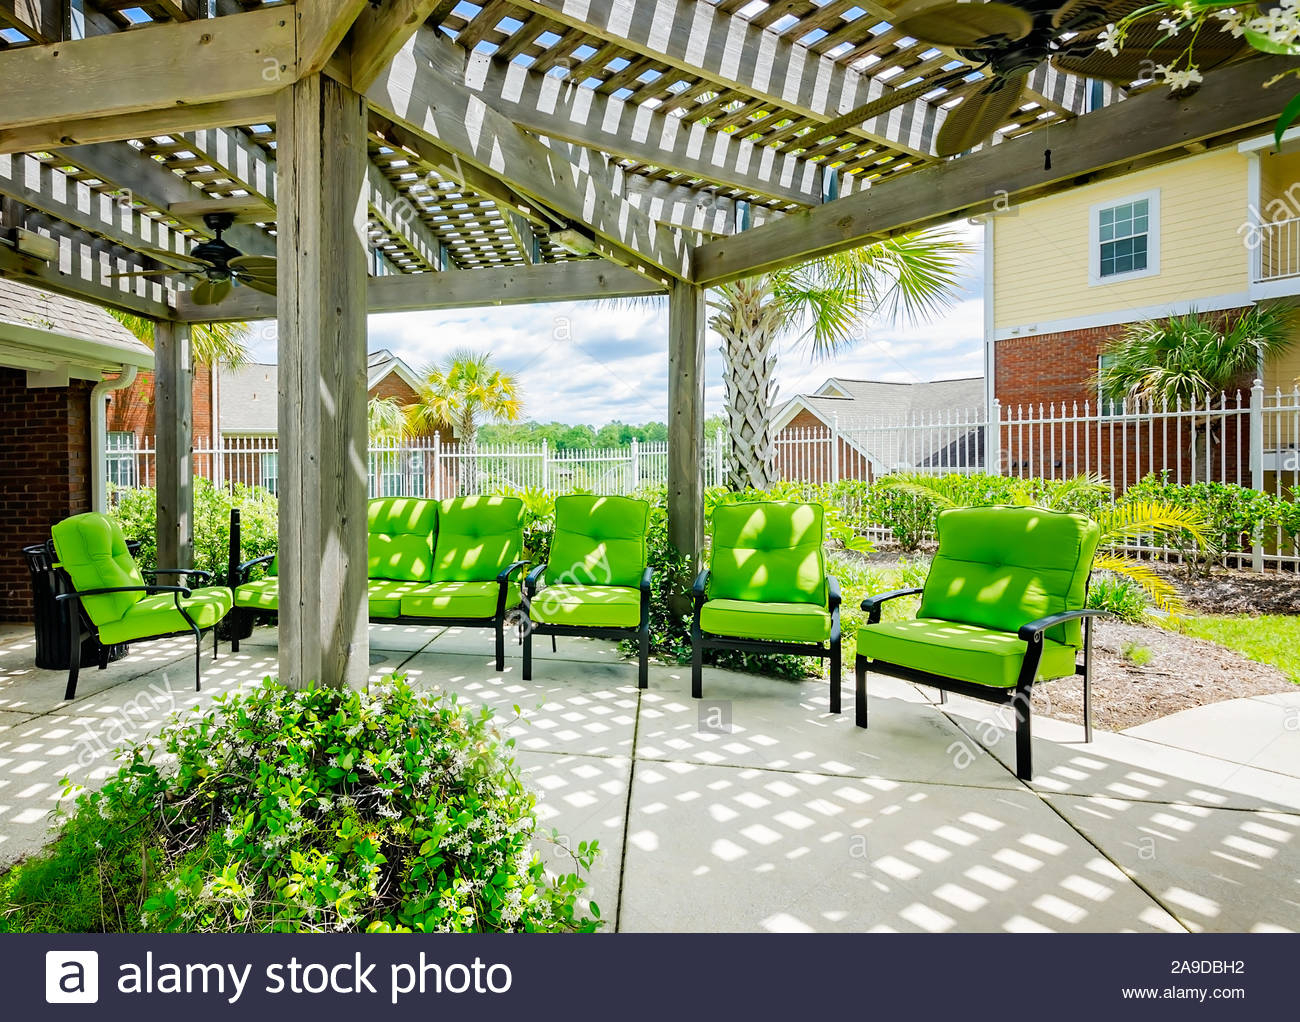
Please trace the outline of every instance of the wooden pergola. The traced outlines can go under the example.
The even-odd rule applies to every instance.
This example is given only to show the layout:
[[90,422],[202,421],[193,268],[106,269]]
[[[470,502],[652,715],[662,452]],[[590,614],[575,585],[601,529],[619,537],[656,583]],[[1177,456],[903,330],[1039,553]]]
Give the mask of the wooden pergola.
[[[983,74],[975,68],[954,84],[961,56],[903,35],[877,0],[297,0],[0,0],[0,274],[156,320],[159,559],[189,564],[191,474],[189,323],[277,318],[280,368],[280,676],[285,683],[361,684],[367,675],[365,484],[366,313],[666,293],[670,307],[670,519],[673,542],[687,554],[701,547],[704,293],[708,286],[956,218],[995,214],[1028,199],[1257,134],[1289,96],[1260,87],[1288,63],[1262,55],[1216,70],[1192,96],[1101,88],[1041,66],[996,142],[946,161],[932,155],[946,109]],[[194,304],[180,255],[211,234],[203,215],[219,210],[238,214],[224,237],[246,255],[278,255],[278,296],[238,287],[218,306]],[[172,268],[176,276],[122,277],[123,273]]]

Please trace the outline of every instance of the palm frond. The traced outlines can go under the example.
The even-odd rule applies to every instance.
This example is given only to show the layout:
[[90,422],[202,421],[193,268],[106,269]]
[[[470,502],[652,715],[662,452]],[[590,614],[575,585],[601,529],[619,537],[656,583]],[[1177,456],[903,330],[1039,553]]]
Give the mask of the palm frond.
[[937,477],[923,474],[904,473],[881,476],[876,485],[928,499],[944,509],[961,506],[965,495],[959,493],[954,479],[950,476]]
[[1199,547],[1207,542],[1207,523],[1200,511],[1160,501],[1136,501],[1100,509],[1095,515],[1101,530],[1100,546],[1105,547],[1114,546],[1127,540],[1189,534]]
[[1175,613],[1183,608],[1175,588],[1170,582],[1154,570],[1149,563],[1126,557],[1110,554],[1101,554],[1094,559],[1093,570],[1108,571],[1132,580],[1144,590],[1155,607],[1166,612]]

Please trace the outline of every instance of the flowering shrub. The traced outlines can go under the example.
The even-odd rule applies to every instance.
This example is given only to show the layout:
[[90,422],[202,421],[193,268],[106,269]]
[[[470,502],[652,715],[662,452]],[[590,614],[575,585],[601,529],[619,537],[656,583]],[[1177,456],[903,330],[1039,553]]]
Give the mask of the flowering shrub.
[[[81,793],[52,850],[14,869],[2,886],[4,928],[51,929],[48,905],[72,897],[89,903],[81,920],[62,915],[59,928],[173,931],[591,931],[598,925],[577,904],[586,882],[576,872],[549,877],[531,844],[536,825],[534,796],[524,787],[487,710],[471,714],[448,696],[419,696],[398,679],[361,692],[314,689],[291,692],[269,681],[250,693],[220,698],[209,711],[184,715],[165,729],[157,745],[127,747],[119,770],[100,790]],[[593,842],[577,845],[576,868],[588,869],[598,850]],[[111,917],[101,910],[111,900]]]

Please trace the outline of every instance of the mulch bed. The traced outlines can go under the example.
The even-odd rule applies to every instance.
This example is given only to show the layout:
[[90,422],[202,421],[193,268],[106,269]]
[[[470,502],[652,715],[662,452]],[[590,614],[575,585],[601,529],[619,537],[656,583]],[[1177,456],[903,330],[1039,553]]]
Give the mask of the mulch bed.
[[[1137,626],[1102,620],[1094,630],[1094,662],[1092,701],[1094,726],[1114,732],[1187,709],[1230,699],[1297,690],[1297,686],[1275,667],[1255,662],[1214,643],[1156,627]],[[1060,680],[1034,687],[1033,712],[1082,724],[1082,678]],[[1126,648],[1141,647],[1151,652],[1147,664],[1138,666],[1125,657]]]
[[1185,570],[1172,567],[1161,572],[1179,591],[1189,611],[1204,614],[1300,614],[1300,577],[1292,573],[1267,572],[1262,574],[1232,569],[1216,568],[1210,577],[1189,577]]

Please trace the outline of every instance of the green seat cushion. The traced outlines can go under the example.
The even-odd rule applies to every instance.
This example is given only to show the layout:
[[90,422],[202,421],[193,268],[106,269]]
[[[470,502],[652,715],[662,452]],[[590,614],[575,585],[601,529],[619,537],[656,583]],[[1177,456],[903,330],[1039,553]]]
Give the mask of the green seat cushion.
[[546,577],[556,583],[581,585],[638,586],[647,562],[646,535],[650,506],[647,501],[619,496],[567,495],[555,499],[555,524]]
[[244,608],[266,611],[276,611],[278,607],[278,577],[270,577],[243,584],[234,590],[234,606]]
[[740,502],[718,505],[712,517],[711,575],[708,594],[710,598],[779,604],[799,603],[825,606],[827,602],[823,548],[824,538],[824,514],[821,505],[789,502]]
[[574,584],[549,585],[535,596],[530,605],[530,618],[538,623],[588,627],[636,628],[641,624],[640,604],[641,596],[639,588],[612,586],[594,586]]
[[493,581],[504,568],[521,559],[524,503],[518,498],[501,496],[472,496],[443,500],[439,507],[432,581]]
[[367,584],[368,596],[368,617],[382,619],[395,618],[401,615],[401,601],[404,596],[418,590],[427,583],[381,579],[370,579]]
[[761,602],[727,599],[710,599],[701,607],[700,618],[701,630],[712,634],[738,638],[761,639],[795,642],[820,642],[830,639],[831,615],[824,607],[810,603]]
[[[1030,507],[985,507],[946,510],[939,515],[937,527],[939,546],[926,581],[917,617],[972,624],[996,631],[1015,633],[1023,624],[1051,614],[1083,607],[1087,582],[1099,537],[1099,528],[1091,518]],[[1049,630],[1045,638],[1077,647],[1081,644],[1081,624],[1076,620]]]
[[436,501],[407,497],[388,497],[369,500],[367,512],[368,548],[368,578],[427,582],[432,576],[434,537],[438,523],[438,505]]
[[[489,619],[496,615],[500,584],[494,581],[449,581],[431,583],[418,586],[401,598],[401,614],[408,617]],[[517,604],[521,598],[516,585],[507,584],[505,605],[507,609]]]
[[[191,630],[189,624],[177,610],[173,593],[159,593],[143,596],[117,621],[99,626],[99,640],[107,645]],[[208,587],[192,590],[192,597],[180,599],[181,604],[196,624],[203,630],[214,626],[230,611],[233,601],[231,590],[223,587]]]
[[[145,581],[127,548],[126,539],[118,522],[105,514],[92,512],[75,515],[52,526],[52,537],[59,562],[78,591],[144,585]],[[82,601],[86,614],[95,625],[101,626],[120,619],[144,595],[140,591],[88,597]]]
[[[857,635],[857,650],[860,655],[950,678],[996,687],[1013,687],[1016,683],[1027,646],[1015,633],[994,630],[971,624],[933,619],[910,620],[862,626]],[[1076,649],[1072,646],[1045,639],[1038,679],[1047,679],[1070,676],[1075,673]]]

